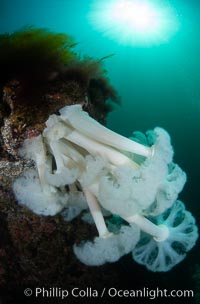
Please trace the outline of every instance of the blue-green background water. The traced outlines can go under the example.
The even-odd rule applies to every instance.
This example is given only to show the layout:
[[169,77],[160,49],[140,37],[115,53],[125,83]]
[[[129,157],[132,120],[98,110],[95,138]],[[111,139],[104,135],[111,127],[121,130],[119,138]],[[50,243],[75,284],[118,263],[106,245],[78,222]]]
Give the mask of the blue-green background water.
[[[107,120],[108,127],[128,137],[135,130],[145,131],[159,125],[164,128],[170,133],[175,151],[175,160],[186,172],[188,176],[188,181],[180,197],[186,203],[187,209],[191,210],[200,225],[200,203],[199,192],[200,176],[199,172],[200,168],[199,162],[200,150],[200,36],[200,1],[194,0],[182,0],[168,1],[176,10],[180,26],[178,32],[165,44],[148,47],[123,46],[116,42],[106,37],[102,33],[95,30],[89,22],[87,17],[92,0],[0,0],[0,33],[15,31],[28,23],[38,27],[46,27],[55,32],[64,32],[73,36],[78,43],[77,51],[95,58],[99,58],[112,53],[116,55],[105,61],[105,66],[108,71],[108,76],[121,97],[121,106],[116,108],[109,116]],[[177,266],[184,269],[185,265],[194,265],[198,262],[198,254],[199,246],[197,245],[188,256],[187,261]],[[176,274],[177,268],[171,272]],[[173,276],[169,274],[169,279]]]

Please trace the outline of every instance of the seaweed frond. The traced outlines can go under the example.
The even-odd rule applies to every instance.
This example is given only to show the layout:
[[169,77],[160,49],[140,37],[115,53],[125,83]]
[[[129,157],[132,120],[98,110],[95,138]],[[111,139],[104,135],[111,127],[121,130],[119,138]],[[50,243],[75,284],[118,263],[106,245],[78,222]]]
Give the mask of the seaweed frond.
[[62,66],[75,59],[76,55],[72,48],[76,45],[70,36],[62,33],[54,33],[46,29],[40,28],[36,28],[28,26],[11,34],[4,34],[0,35],[0,67],[1,71],[5,71],[0,75],[0,83],[1,85],[13,78],[24,79],[30,78],[31,80],[38,81],[45,80],[51,76],[51,74],[56,72],[61,69]]

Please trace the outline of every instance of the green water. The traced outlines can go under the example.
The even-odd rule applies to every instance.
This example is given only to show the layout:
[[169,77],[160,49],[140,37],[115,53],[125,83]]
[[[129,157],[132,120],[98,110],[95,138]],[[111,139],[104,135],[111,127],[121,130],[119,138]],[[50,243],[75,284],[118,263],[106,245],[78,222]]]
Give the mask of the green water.
[[[135,130],[145,131],[158,126],[165,128],[171,136],[175,152],[175,160],[187,173],[188,181],[180,197],[185,203],[187,207],[194,215],[200,227],[199,185],[200,181],[200,166],[199,162],[200,150],[200,38],[200,1],[190,0],[183,0],[167,1],[175,7],[180,25],[178,32],[165,44],[148,47],[123,46],[106,37],[102,33],[95,30],[88,21],[87,16],[92,1],[76,0],[43,0],[28,1],[22,0],[2,0],[0,6],[0,33],[11,32],[18,29],[26,24],[30,24],[40,27],[46,27],[58,32],[66,32],[74,37],[78,44],[77,51],[99,59],[107,54],[116,53],[113,57],[106,60],[105,65],[110,79],[121,97],[121,106],[116,108],[108,117],[107,124],[110,128],[128,137]],[[188,256],[186,261],[165,276],[168,281],[178,281],[177,286],[184,286],[183,281],[179,280],[182,268],[187,268],[185,275],[187,275],[189,266],[199,262],[198,250],[200,245],[197,245]],[[159,275],[147,275],[159,283]],[[142,269],[138,282],[143,282],[142,276],[146,274]],[[129,277],[136,264],[126,272]],[[115,270],[119,271],[121,260]]]

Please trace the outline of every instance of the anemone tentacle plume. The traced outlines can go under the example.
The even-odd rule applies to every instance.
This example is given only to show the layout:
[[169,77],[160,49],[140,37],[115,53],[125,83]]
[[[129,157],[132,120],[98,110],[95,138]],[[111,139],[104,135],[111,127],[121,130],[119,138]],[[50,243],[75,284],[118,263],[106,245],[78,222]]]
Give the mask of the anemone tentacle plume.
[[[62,108],[59,115],[51,115],[46,123],[46,127],[41,135],[26,140],[21,150],[21,155],[26,158],[30,158],[35,161],[35,171],[27,171],[13,183],[13,189],[19,204],[27,206],[35,213],[46,215],[55,215],[63,210],[68,222],[85,210],[91,213],[99,235],[92,242],[83,240],[82,244],[75,244],[73,248],[75,254],[80,261],[91,266],[117,261],[122,256],[131,252],[135,261],[146,266],[150,271],[168,271],[185,257],[186,253],[194,246],[198,237],[198,233],[194,218],[190,212],[186,211],[183,203],[176,200],[186,181],[186,175],[179,166],[173,163],[173,149],[171,145],[169,134],[161,128],[157,127],[145,135],[138,132],[135,133],[136,140],[126,138],[104,127],[84,112],[81,105],[73,105]],[[112,232],[105,220],[105,210],[110,217],[114,215],[121,219],[119,227],[115,227]],[[145,144],[140,143],[140,137]]]

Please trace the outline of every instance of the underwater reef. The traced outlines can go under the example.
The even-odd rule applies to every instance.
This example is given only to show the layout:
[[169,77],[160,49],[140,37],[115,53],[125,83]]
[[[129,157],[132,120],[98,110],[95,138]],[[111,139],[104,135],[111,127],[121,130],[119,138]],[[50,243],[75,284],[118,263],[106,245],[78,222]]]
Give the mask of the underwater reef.
[[[195,244],[198,237],[198,230],[194,218],[178,198],[186,181],[186,174],[173,160],[174,153],[169,134],[163,129],[158,127],[145,133],[134,132],[132,138],[126,138],[106,128],[106,116],[115,103],[119,103],[119,97],[107,79],[103,62],[108,56],[96,60],[78,55],[75,51],[76,44],[73,39],[65,34],[53,33],[45,29],[38,29],[27,27],[11,34],[0,35],[0,68],[7,71],[0,76],[0,121],[1,125],[0,144],[0,218],[1,222],[0,235],[0,286],[8,291],[26,287],[44,286],[48,288],[55,286],[71,289],[75,288],[84,289],[91,286],[101,290],[106,284],[121,288],[123,284],[114,261],[127,268],[130,261],[124,263],[121,259],[130,259],[127,254],[132,252],[132,258],[143,270],[136,270],[137,276],[145,272],[146,282],[151,283],[149,270],[159,282],[157,272],[166,273],[182,261]],[[12,298],[5,297],[5,303],[12,303]],[[162,279],[164,287],[167,283],[167,275]],[[69,303],[74,303],[76,299],[71,299]]]
[[88,57],[81,58],[74,50],[76,44],[73,39],[65,34],[53,33],[46,29],[40,29],[32,27],[27,27],[13,33],[0,35],[0,67],[1,71],[0,82],[0,124],[1,128],[0,141],[0,217],[1,224],[0,233],[0,287],[11,289],[16,286],[44,284],[47,286],[52,284],[73,286],[77,286],[77,279],[80,285],[84,286],[86,282],[92,282],[91,272],[98,277],[95,270],[88,272],[86,267],[80,264],[73,255],[72,244],[94,233],[95,229],[87,224],[83,224],[79,219],[67,223],[61,215],[44,217],[33,213],[29,210],[17,204],[12,188],[13,181],[26,170],[34,167],[33,161],[23,159],[18,152],[24,140],[36,136],[43,131],[47,118],[65,105],[80,104],[96,119],[105,124],[106,116],[112,108],[112,104],[119,103],[119,97],[107,78],[101,59],[96,60]]

